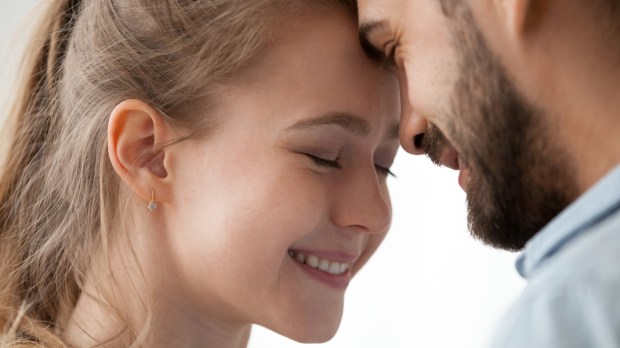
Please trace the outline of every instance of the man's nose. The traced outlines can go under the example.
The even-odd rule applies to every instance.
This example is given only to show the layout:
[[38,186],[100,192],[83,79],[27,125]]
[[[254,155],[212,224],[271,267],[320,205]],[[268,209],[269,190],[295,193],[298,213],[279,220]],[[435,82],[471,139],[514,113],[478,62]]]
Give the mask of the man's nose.
[[400,86],[401,114],[400,121],[399,134],[400,142],[404,150],[415,155],[420,155],[424,154],[423,145],[423,139],[427,130],[428,126],[427,120],[413,108],[409,98],[407,77],[402,74],[404,76],[399,76]]

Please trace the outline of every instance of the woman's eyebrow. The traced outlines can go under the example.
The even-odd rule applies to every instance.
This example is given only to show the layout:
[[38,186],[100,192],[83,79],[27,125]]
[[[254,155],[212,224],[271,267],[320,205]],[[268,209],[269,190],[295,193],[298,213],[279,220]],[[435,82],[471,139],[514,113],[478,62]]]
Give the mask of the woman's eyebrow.
[[337,126],[357,136],[366,137],[371,133],[371,127],[367,121],[359,117],[343,112],[329,112],[318,117],[305,119],[299,121],[286,129],[287,130],[296,130],[313,128],[327,126]]

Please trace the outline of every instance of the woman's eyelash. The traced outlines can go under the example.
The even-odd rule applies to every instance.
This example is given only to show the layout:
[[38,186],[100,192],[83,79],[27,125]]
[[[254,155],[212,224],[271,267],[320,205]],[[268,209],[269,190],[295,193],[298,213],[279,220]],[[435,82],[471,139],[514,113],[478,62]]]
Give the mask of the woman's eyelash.
[[[308,154],[305,155],[314,161],[316,165],[323,167],[331,168],[336,169],[342,169],[342,165],[336,160],[328,160],[323,158]],[[388,168],[383,167],[378,165],[375,165],[376,170],[383,176],[387,176],[396,177],[396,175]]]
[[389,176],[396,178],[397,177],[390,169],[376,165],[375,166],[375,167],[379,173],[386,177]]
[[336,160],[329,160],[312,155],[308,154],[305,155],[307,156],[314,161],[316,165],[323,167],[338,169],[342,169],[342,167],[338,161]]

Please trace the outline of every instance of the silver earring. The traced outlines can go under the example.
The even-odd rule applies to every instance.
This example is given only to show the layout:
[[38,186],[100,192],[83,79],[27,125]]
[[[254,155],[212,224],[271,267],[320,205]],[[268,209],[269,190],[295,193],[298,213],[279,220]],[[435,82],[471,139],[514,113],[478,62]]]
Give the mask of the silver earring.
[[155,191],[153,190],[151,190],[151,198],[147,208],[151,213],[155,211],[157,208],[157,202],[153,201],[155,200]]

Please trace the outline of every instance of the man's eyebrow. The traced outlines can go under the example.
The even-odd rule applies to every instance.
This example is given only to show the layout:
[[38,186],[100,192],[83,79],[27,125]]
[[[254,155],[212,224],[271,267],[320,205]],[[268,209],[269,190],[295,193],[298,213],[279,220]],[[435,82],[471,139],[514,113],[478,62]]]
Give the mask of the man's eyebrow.
[[378,30],[384,29],[387,25],[387,21],[374,21],[372,22],[362,22],[359,27],[359,40],[362,47],[368,57],[374,61],[382,63],[385,61],[386,57],[385,53],[374,46],[371,42],[369,36],[374,32]]
[[350,114],[342,112],[330,112],[318,117],[301,120],[297,122],[292,126],[287,128],[287,130],[293,130],[306,129],[325,126],[337,126],[353,134],[363,137],[367,137],[371,133],[371,128],[366,120]]

